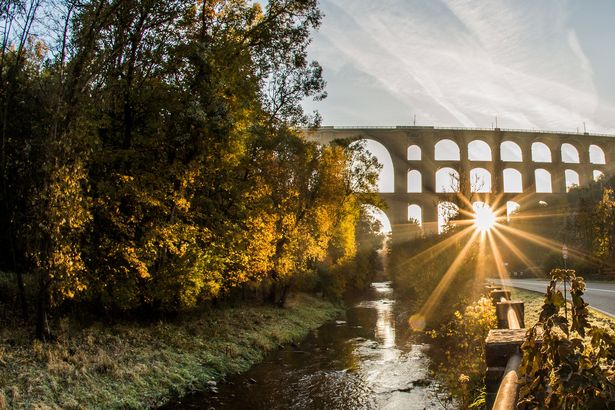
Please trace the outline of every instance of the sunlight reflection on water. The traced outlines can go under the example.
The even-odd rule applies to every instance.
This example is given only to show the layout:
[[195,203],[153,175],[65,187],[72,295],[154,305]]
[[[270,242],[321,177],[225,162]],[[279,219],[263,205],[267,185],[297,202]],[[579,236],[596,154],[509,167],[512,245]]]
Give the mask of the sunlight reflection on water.
[[345,316],[329,323],[316,330],[301,344],[284,348],[247,372],[232,378],[225,383],[220,383],[215,394],[203,392],[167,408],[176,409],[233,409],[244,408],[269,410],[278,409],[337,409],[341,410],[374,409],[439,409],[436,385],[430,380],[428,371],[429,361],[427,354],[428,345],[414,343],[408,332],[396,325],[396,308],[404,306],[397,302],[390,282],[379,282],[371,284],[372,291],[369,297],[347,309]]

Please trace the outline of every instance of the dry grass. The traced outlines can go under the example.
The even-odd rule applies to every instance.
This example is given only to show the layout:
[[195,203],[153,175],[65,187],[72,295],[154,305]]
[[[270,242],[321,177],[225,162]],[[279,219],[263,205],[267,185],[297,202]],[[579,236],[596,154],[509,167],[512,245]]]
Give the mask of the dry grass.
[[[525,324],[527,328],[531,327],[538,322],[539,315],[544,301],[544,295],[540,293],[527,290],[513,288],[511,291],[511,299],[520,300],[524,302],[525,312]],[[611,332],[615,333],[615,318],[589,308],[589,320],[592,325],[611,330]]]
[[126,324],[109,327],[98,324],[79,330],[68,319],[61,322],[57,341],[48,345],[30,339],[31,331],[23,329],[0,329],[0,408],[58,409],[107,408],[141,408],[158,406],[172,398],[202,387],[206,381],[220,379],[223,375],[243,371],[262,359],[265,352],[285,343],[298,340],[308,332],[336,314],[338,310],[328,302],[305,295],[296,295],[285,309],[266,307],[233,308],[207,311],[178,323],[161,322],[146,326]]

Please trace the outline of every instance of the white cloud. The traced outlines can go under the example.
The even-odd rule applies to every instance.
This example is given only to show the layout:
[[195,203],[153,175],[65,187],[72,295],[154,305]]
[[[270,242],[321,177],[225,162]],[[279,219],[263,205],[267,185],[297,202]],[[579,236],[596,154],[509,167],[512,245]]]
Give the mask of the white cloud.
[[[433,1],[384,0],[379,2],[364,0],[323,0],[322,5],[325,16],[321,30],[315,37],[311,53],[325,68],[325,76],[329,72],[338,73],[350,66],[364,78],[372,78],[372,87],[378,87],[392,98],[375,97],[372,106],[373,118],[382,118],[402,124],[411,123],[411,114],[416,113],[421,124],[489,127],[497,114],[500,127],[575,130],[584,120],[593,131],[612,132],[615,107],[603,104],[598,97],[593,79],[592,63],[586,56],[571,25],[566,2],[553,0],[537,2],[504,0],[485,2],[461,0]],[[332,86],[338,95],[334,102],[348,104],[346,112],[352,112],[357,101],[342,98],[346,88]],[[322,111],[326,124],[336,124],[335,109],[332,118],[328,118],[329,108],[326,101],[314,106]],[[364,115],[357,115],[353,122],[357,125],[365,122]],[[396,103],[405,105],[404,110],[392,105]],[[344,119],[353,121],[352,116],[344,115]],[[392,118],[390,112],[398,113]]]

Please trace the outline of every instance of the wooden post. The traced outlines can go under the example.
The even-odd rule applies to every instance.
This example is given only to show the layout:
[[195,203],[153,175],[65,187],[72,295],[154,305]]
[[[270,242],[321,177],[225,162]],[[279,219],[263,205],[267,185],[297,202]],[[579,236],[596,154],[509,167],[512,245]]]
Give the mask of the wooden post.
[[[514,301],[506,300],[508,301],[496,302],[496,312],[498,323],[498,328],[505,329],[524,328],[524,302],[520,301]],[[515,315],[514,319],[516,320],[515,324],[511,323],[510,314]],[[510,312],[511,308],[513,312]]]
[[496,305],[496,303],[501,302],[501,298],[505,298],[505,299],[509,300],[511,296],[511,292],[507,290],[493,290],[495,291],[491,291],[489,295],[492,300],[492,304]]
[[485,294],[489,295],[491,291],[502,290],[502,289],[500,286],[487,284],[488,285],[484,285],[484,288]]

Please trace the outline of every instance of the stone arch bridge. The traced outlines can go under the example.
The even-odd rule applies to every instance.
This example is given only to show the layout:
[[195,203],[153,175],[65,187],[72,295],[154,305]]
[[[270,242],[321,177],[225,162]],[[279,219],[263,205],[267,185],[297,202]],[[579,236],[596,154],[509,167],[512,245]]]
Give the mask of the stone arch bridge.
[[[392,188],[380,193],[381,198],[387,203],[388,209],[384,210],[391,224],[393,236],[399,238],[416,228],[408,222],[410,216],[420,222],[425,233],[438,232],[438,205],[450,198],[452,192],[462,192],[472,201],[492,202],[496,197],[500,205],[525,201],[521,206],[526,207],[543,201],[548,203],[562,197],[572,185],[584,186],[606,174],[612,174],[615,163],[615,135],[494,129],[472,129],[405,126],[392,127],[323,127],[309,134],[309,138],[324,144],[340,139],[372,140],[384,147],[390,158],[385,161],[385,166],[391,168],[388,178],[393,178]],[[446,186],[447,177],[454,180]],[[481,184],[472,185],[475,180]]]

